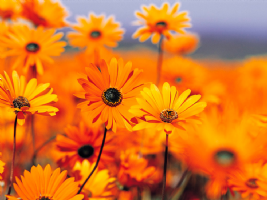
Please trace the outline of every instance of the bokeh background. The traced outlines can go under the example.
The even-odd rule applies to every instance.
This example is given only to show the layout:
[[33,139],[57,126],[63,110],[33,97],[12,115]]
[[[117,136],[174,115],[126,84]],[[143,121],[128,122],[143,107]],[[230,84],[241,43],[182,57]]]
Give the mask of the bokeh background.
[[[134,15],[134,11],[139,10],[141,5],[148,5],[152,3],[161,6],[163,2],[169,2],[171,5],[176,2],[181,2],[180,11],[187,10],[191,19],[192,28],[186,30],[198,33],[200,37],[200,46],[198,50],[194,52],[191,56],[198,59],[243,59],[249,56],[264,54],[267,52],[267,11],[266,13],[267,4],[267,0],[183,0],[179,1],[147,0],[61,0],[62,4],[67,8],[70,14],[67,20],[72,23],[76,23],[76,17],[79,15],[87,16],[89,12],[93,11],[97,15],[101,14],[114,15],[116,20],[122,23],[122,27],[126,30],[123,41],[119,43],[119,48],[132,48],[136,46],[145,45],[156,49],[150,40],[141,45],[137,40],[133,40],[131,37],[137,27],[131,24],[137,19]],[[64,29],[65,32],[70,29]]]

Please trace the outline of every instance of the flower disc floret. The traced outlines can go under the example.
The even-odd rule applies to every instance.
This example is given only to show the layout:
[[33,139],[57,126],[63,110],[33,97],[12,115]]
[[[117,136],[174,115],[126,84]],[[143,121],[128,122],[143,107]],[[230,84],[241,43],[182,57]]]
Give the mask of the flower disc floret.
[[94,153],[94,148],[90,145],[85,145],[81,147],[78,149],[78,155],[82,158],[87,158],[91,157]]
[[14,108],[18,108],[21,109],[21,107],[30,107],[30,103],[29,103],[28,99],[22,96],[18,96],[16,99],[15,98],[13,102]]
[[52,199],[48,197],[42,196],[43,197],[38,197],[40,198],[36,200],[52,200]]
[[215,160],[219,165],[224,166],[228,166],[232,165],[235,161],[236,157],[235,159],[235,154],[232,152],[228,150],[222,150],[218,151],[215,155]]
[[172,109],[164,109],[160,114],[160,118],[163,122],[170,123],[174,120],[178,118],[178,115],[176,111]]
[[156,25],[158,27],[166,27],[167,25],[167,23],[163,21],[159,21],[161,22],[157,22]]
[[105,90],[104,89],[102,96],[101,96],[104,103],[109,106],[114,107],[118,106],[122,101],[123,97],[121,93],[118,89],[114,88],[109,88]]
[[90,34],[91,37],[97,39],[95,38],[99,38],[101,36],[101,32],[99,31],[92,31]]
[[259,187],[256,181],[259,179],[255,178],[250,178],[250,179],[246,181],[246,185],[251,188],[258,188]]
[[39,51],[40,47],[37,43],[30,43],[26,45],[26,50],[30,52],[35,52]]

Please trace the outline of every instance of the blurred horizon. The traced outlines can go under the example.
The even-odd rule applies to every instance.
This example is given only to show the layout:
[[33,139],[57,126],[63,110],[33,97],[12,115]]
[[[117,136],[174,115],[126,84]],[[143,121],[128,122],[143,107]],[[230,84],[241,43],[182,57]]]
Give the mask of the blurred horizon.
[[[116,21],[121,23],[125,30],[124,39],[119,45],[119,49],[125,47],[130,48],[131,46],[140,44],[138,40],[134,40],[130,37],[139,26],[133,26],[132,22],[136,20],[134,12],[141,9],[141,5],[147,5],[154,4],[159,8],[164,2],[168,2],[171,6],[176,2],[181,2],[180,11],[188,11],[191,19],[192,27],[185,30],[196,33],[200,36],[200,47],[191,57],[196,58],[235,59],[243,59],[249,56],[267,54],[267,23],[262,23],[263,19],[267,19],[267,1],[263,0],[183,0],[179,1],[147,0],[61,0],[61,2],[67,9],[70,15],[66,20],[71,23],[76,23],[76,16],[87,16],[91,11],[97,15],[104,14],[107,16],[114,15]],[[142,45],[157,49],[149,40]],[[70,29],[64,29],[65,32]]]

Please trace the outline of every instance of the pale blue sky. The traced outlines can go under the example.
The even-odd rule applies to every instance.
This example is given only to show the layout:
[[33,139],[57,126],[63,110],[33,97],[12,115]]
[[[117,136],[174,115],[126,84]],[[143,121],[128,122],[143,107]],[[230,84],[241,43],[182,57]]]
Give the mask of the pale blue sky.
[[[181,6],[179,11],[188,11],[193,27],[186,30],[198,33],[201,39],[201,48],[197,50],[193,56],[200,57],[215,57],[233,59],[241,59],[250,55],[267,54],[267,0],[180,0]],[[67,21],[75,23],[77,15],[87,16],[89,12],[93,12],[98,15],[101,14],[114,15],[116,20],[122,23],[122,27],[126,30],[121,46],[132,48],[130,46],[139,42],[130,38],[137,27],[131,25],[136,19],[133,11],[140,10],[141,5],[149,5],[152,3],[159,7],[164,2],[168,2],[172,5],[178,1],[168,0],[170,1],[160,0],[76,0],[60,0],[69,11],[70,15]],[[151,42],[147,42],[146,45],[151,45]]]
[[[251,37],[265,39],[267,40],[267,0],[181,0],[181,6],[180,10],[185,10],[189,11],[189,15],[191,18],[193,27],[189,30],[197,32],[201,34],[210,35],[225,35],[243,37]],[[97,14],[105,13],[107,15],[115,15],[117,21],[121,22],[123,26],[127,31],[126,34],[132,34],[136,27],[131,27],[131,22],[135,20],[134,11],[139,10],[141,5],[148,5],[152,3],[161,6],[165,1],[161,0],[86,0],[60,0],[67,7],[71,14],[71,16],[67,19],[71,22],[75,22],[76,15],[86,15],[91,11]],[[173,5],[176,1],[169,0],[170,4]]]

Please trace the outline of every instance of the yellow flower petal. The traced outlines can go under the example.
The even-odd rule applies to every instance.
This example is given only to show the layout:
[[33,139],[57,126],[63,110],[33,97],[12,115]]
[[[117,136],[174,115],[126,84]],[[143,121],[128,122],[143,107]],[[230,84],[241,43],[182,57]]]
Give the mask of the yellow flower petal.
[[190,95],[191,91],[189,88],[188,90],[184,91],[178,98],[176,102],[175,101],[173,109],[176,110],[177,110],[186,99],[189,95]]

